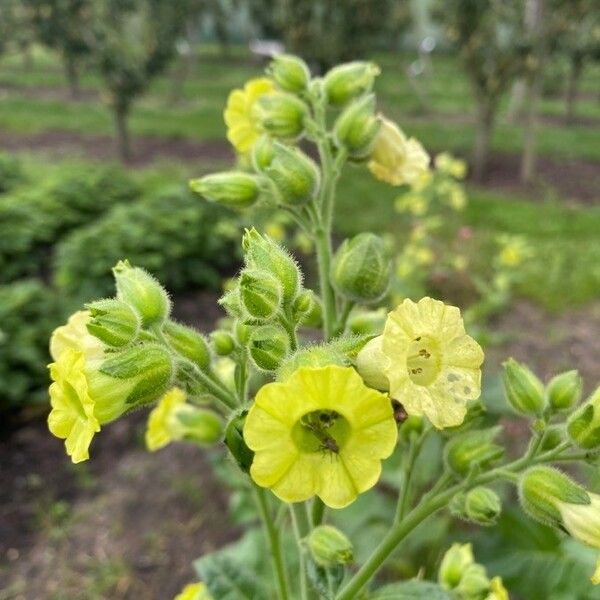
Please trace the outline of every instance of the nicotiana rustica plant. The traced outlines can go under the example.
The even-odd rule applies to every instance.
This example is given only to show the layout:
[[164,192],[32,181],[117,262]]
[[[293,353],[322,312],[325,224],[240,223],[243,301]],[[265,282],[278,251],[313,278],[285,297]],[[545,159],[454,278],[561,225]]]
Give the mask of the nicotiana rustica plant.
[[[407,535],[436,512],[448,510],[455,516],[481,526],[494,525],[501,511],[501,499],[492,488],[505,482],[517,486],[523,508],[531,517],[557,527],[586,544],[600,549],[599,498],[551,465],[561,463],[596,462],[600,448],[600,392],[580,405],[581,381],[575,370],[560,374],[545,385],[527,367],[510,359],[505,365],[505,390],[510,405],[531,426],[532,438],[522,457],[506,459],[499,428],[484,425],[485,404],[480,399],[483,350],[466,332],[459,309],[428,297],[416,302],[406,299],[381,320],[360,317],[363,307],[375,308],[388,295],[392,268],[383,240],[367,232],[331,247],[337,181],[346,163],[367,168],[375,177],[395,186],[413,186],[429,168],[429,157],[418,141],[407,137],[395,123],[377,112],[373,84],[380,70],[370,62],[355,62],[335,67],[323,77],[312,77],[302,59],[282,54],[271,62],[265,78],[252,80],[230,94],[225,113],[229,139],[240,154],[240,169],[208,175],[190,182],[193,190],[208,200],[243,210],[259,203],[289,214],[313,242],[318,260],[318,291],[308,288],[297,263],[279,243],[251,228],[242,238],[244,266],[219,302],[228,316],[209,337],[172,320],[168,294],[151,275],[123,260],[114,268],[116,296],[90,303],[54,332],[51,342],[50,431],[63,440],[73,463],[88,459],[91,440],[106,424],[139,407],[152,406],[145,440],[152,451],[176,441],[217,448],[228,455],[264,526],[266,550],[234,555],[209,554],[196,563],[202,582],[188,585],[179,599],[237,598],[328,599],[433,597],[473,600],[501,600],[509,597],[501,581],[475,562],[469,545],[454,545],[442,560],[438,581],[410,580],[377,585],[374,578]],[[335,526],[335,513],[374,488],[381,476],[383,463],[394,454],[403,465],[393,476],[399,490],[396,513],[390,516],[389,529],[366,560],[354,561],[360,554],[348,535]],[[415,483],[415,465],[426,439],[437,436],[443,445],[443,472],[424,492]],[[272,563],[272,569],[261,570],[256,563],[264,554]]]

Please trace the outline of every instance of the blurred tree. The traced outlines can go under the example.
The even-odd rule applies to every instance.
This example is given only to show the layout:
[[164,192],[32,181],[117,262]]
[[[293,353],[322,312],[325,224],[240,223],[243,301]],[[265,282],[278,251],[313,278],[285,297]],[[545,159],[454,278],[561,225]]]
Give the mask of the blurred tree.
[[85,34],[90,30],[92,15],[91,0],[24,0],[22,5],[28,8],[38,39],[44,44],[58,51],[63,60],[71,97],[77,97],[79,90],[79,71],[82,60],[89,54],[89,45]]
[[20,0],[0,0],[0,54],[10,46],[15,46],[22,55],[25,68],[30,67],[32,58],[31,53],[31,46],[34,39],[34,31],[32,25],[32,21],[31,12],[28,6]]
[[569,66],[565,98],[565,109],[567,121],[572,122],[575,118],[579,84],[586,63],[592,60],[600,60],[600,8],[598,0],[549,0],[550,4],[549,17],[549,42],[555,50],[567,57]]
[[110,106],[113,112],[119,157],[126,161],[132,156],[128,127],[128,118],[133,102],[146,91],[153,78],[164,71],[176,54],[176,43],[184,31],[189,6],[187,0],[95,0],[94,6],[93,26],[89,36],[92,58],[102,77]]
[[489,158],[491,137],[500,99],[515,77],[523,68],[527,45],[523,30],[522,0],[440,0],[436,13],[444,19],[448,38],[456,44],[466,72],[471,82],[477,107],[476,117],[477,121],[476,134],[473,155],[473,175],[480,179],[484,174]]
[[404,23],[409,13],[408,0],[378,0],[376,8],[372,0],[257,0],[249,0],[250,14],[263,36],[270,38],[280,38],[284,43],[287,51],[301,55],[305,60],[322,71],[341,61],[364,57],[371,53],[375,46],[389,45],[394,40],[400,23]]

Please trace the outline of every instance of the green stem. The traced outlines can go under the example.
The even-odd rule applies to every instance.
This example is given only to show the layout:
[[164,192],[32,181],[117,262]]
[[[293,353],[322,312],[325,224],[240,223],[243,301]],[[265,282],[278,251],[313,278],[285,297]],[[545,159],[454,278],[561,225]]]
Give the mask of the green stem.
[[459,483],[436,495],[425,495],[420,503],[403,519],[394,525],[390,531],[384,538],[374,552],[336,597],[336,600],[351,600],[357,597],[360,591],[380,568],[388,557],[398,545],[409,533],[430,516],[447,505],[450,500],[458,493],[474,487],[495,481],[507,473],[518,473],[532,465],[554,461],[570,444],[564,443],[554,449],[536,457],[526,455],[510,463],[474,477],[466,482]]
[[409,448],[404,465],[402,481],[402,486],[397,505],[395,520],[396,523],[400,522],[405,515],[409,504],[412,479],[411,477],[415,464],[427,435],[428,430],[426,430],[416,439],[412,438],[409,443]]
[[336,313],[336,304],[334,291],[330,282],[331,256],[332,252],[331,248],[330,231],[320,227],[315,232],[315,246],[317,255],[319,275],[319,281],[323,311],[323,329],[324,337],[326,341],[330,340],[333,336]]
[[300,594],[301,600],[309,600],[309,592],[306,572],[305,555],[305,551],[303,545],[303,540],[308,534],[310,527],[308,520],[305,503],[293,503],[289,505],[291,514],[294,531],[298,548],[299,562]]
[[286,569],[282,553],[279,534],[272,517],[269,507],[265,490],[259,486],[253,485],[255,495],[258,509],[263,523],[270,551],[273,568],[277,579],[279,600],[288,600],[289,596]]
[[313,499],[312,510],[312,521],[313,527],[316,527],[322,523],[324,515],[325,510],[325,506],[322,500],[317,496]]
[[192,363],[188,363],[194,367],[193,374],[196,379],[204,386],[223,404],[229,409],[236,409],[238,405],[237,401],[233,393],[229,391],[226,387]]

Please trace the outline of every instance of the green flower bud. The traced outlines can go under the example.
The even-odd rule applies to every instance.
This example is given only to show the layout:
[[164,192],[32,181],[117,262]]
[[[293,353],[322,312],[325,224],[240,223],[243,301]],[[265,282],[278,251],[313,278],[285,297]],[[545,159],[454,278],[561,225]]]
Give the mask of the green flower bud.
[[235,208],[246,208],[252,206],[258,199],[260,195],[260,179],[255,175],[242,172],[238,172],[233,171],[212,174],[196,179],[190,181],[190,188],[195,192],[212,202],[217,202]]
[[383,329],[387,317],[387,313],[386,309],[382,308],[381,309],[368,311],[364,310],[357,311],[351,315],[348,321],[348,327],[351,332],[357,334],[379,334]]
[[243,237],[242,244],[245,254],[245,260],[248,267],[268,272],[281,283],[284,302],[292,301],[299,292],[301,284],[301,273],[295,261],[286,251],[267,236],[262,236],[253,228],[246,231]]
[[211,410],[199,408],[186,404],[182,404],[175,409],[169,420],[169,428],[172,435],[173,439],[186,441],[194,443],[200,446],[209,446],[214,444],[220,440],[223,434],[223,424],[221,418]]
[[467,568],[474,563],[474,559],[471,544],[457,544],[452,545],[449,550],[445,553],[441,563],[438,576],[440,585],[446,590],[454,589],[458,586]]
[[376,64],[369,62],[362,62],[356,61],[336,66],[328,71],[324,78],[324,87],[329,103],[333,105],[338,106],[346,103],[350,100],[371,90],[373,86],[375,78],[380,74],[380,69]]
[[393,402],[395,417],[397,422],[400,422],[398,433],[400,442],[406,443],[422,434],[424,427],[424,419],[420,416],[406,416],[405,411],[400,403],[395,404]]
[[240,318],[243,316],[243,312],[239,292],[239,288],[236,286],[235,288],[227,292],[218,300],[218,304],[226,311],[229,316],[236,318]]
[[142,326],[147,327],[163,323],[170,314],[170,301],[166,291],[157,280],[144,270],[140,268],[131,267],[128,261],[121,261],[112,269],[116,281],[117,299],[122,301],[131,306],[140,316],[142,320]]
[[272,275],[267,272],[254,269],[247,269],[241,272],[239,283],[239,292],[242,305],[251,318],[264,320],[272,318],[279,310],[281,304],[282,294],[282,287],[279,281]]
[[350,157],[359,160],[365,159],[370,155],[381,125],[375,114],[375,95],[367,95],[351,103],[340,115],[334,123],[334,139],[337,146],[346,149]]
[[310,72],[308,67],[304,61],[295,56],[287,54],[277,54],[273,59],[267,70],[267,74],[274,80],[278,87],[284,91],[295,93],[300,93],[306,89],[310,80]]
[[222,330],[216,330],[211,333],[210,336],[213,347],[217,355],[222,356],[227,356],[232,353],[235,348],[235,341],[233,337],[229,332]]
[[529,469],[522,475],[519,485],[519,497],[522,508],[533,518],[543,523],[559,527],[565,524],[561,513],[562,505],[578,505],[589,506],[591,502],[590,496],[584,488],[556,469],[544,466],[537,466]]
[[351,362],[341,351],[330,345],[321,345],[301,349],[294,353],[293,355],[283,362],[277,373],[277,381],[284,381],[290,377],[297,369],[303,367],[318,368],[330,365],[348,366]]
[[358,372],[365,382],[367,386],[383,391],[389,391],[389,381],[385,373],[389,360],[382,350],[383,336],[377,336],[368,342],[360,351],[356,359],[356,367]]
[[205,337],[195,330],[191,328],[172,321],[167,321],[163,327],[163,332],[172,349],[204,370],[209,366],[211,357],[209,348]]
[[570,416],[567,422],[567,431],[569,436],[577,446],[584,449],[595,450],[600,449],[600,386],[592,395],[588,401]]
[[282,204],[295,206],[306,203],[315,197],[318,191],[320,183],[320,176],[319,169],[314,161],[298,148],[287,146],[276,142],[274,158],[265,173],[274,182],[279,194],[279,198]]
[[294,320],[308,327],[318,327],[322,320],[322,307],[319,299],[312,290],[303,290],[297,297],[294,302],[293,309],[293,316]]
[[500,428],[491,428],[493,429],[468,431],[457,435],[451,438],[446,445],[445,450],[445,460],[448,467],[458,474],[464,476],[471,470],[476,468],[483,469],[488,467],[503,457],[504,449],[493,441],[499,432]]
[[542,450],[547,451],[551,450],[555,448],[564,441],[564,439],[562,427],[552,427],[547,429],[544,435],[542,445]]
[[581,398],[582,390],[582,380],[577,370],[571,370],[554,376],[548,384],[546,390],[548,400],[550,407],[557,411],[568,410],[578,404]]
[[136,339],[140,328],[140,319],[136,312],[125,302],[115,299],[104,299],[85,305],[90,312],[90,320],[87,324],[87,330],[94,336],[109,346],[120,347],[130,344]]
[[339,565],[343,565],[351,563],[353,559],[353,545],[346,535],[336,528],[328,525],[321,525],[314,528],[311,532],[307,540],[309,549],[312,557],[317,564],[325,568],[329,568]]
[[273,371],[278,368],[289,352],[290,348],[289,336],[283,328],[273,325],[266,325],[254,329],[250,335],[249,346],[249,352],[252,359],[258,368],[267,371]]
[[517,412],[527,415],[540,415],[543,411],[545,405],[544,386],[537,376],[527,367],[511,358],[503,364],[504,368],[503,378],[506,398],[510,404]]
[[391,273],[391,263],[388,258],[382,238],[372,233],[362,233],[349,240],[345,240],[339,248],[334,257],[331,270],[332,283],[338,292],[346,298],[359,303],[374,303],[381,299],[388,290]]
[[472,564],[466,568],[459,584],[455,590],[457,597],[466,600],[487,600],[491,583],[483,566],[478,564]]
[[253,108],[253,116],[258,119],[263,129],[268,133],[274,137],[282,139],[293,140],[299,137],[304,132],[304,121],[307,111],[307,107],[303,101],[291,94],[283,92],[276,92],[261,96],[256,102]]
[[275,148],[274,141],[267,135],[262,135],[257,141],[252,148],[252,164],[255,170],[259,172],[264,172],[271,164],[275,156]]
[[477,524],[484,526],[494,525],[497,521],[501,512],[501,501],[497,494],[491,489],[484,487],[476,487],[465,494],[464,503],[464,511],[467,519]]
[[243,429],[248,411],[244,410],[233,417],[228,424],[225,431],[225,443],[240,468],[243,472],[248,473],[250,469],[254,456],[254,452],[248,448],[244,440],[243,433]]
[[235,336],[237,340],[240,345],[246,345],[249,340],[250,335],[252,328],[242,322],[238,321],[235,324]]
[[115,353],[102,363],[99,370],[104,374],[116,379],[129,380],[135,379],[136,383],[124,402],[132,408],[152,402],[158,398],[170,387],[174,372],[173,360],[168,350],[157,344],[141,344]]

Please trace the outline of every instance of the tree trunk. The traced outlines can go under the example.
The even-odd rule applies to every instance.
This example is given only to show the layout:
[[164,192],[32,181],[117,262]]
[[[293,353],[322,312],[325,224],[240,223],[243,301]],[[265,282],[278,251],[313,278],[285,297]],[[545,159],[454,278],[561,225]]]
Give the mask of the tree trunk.
[[523,150],[520,174],[521,180],[527,184],[534,179],[537,157],[536,139],[537,127],[537,113],[539,100],[541,95],[543,78],[543,69],[545,61],[545,41],[543,29],[544,5],[544,0],[527,0],[526,24],[535,42],[534,53],[537,63],[535,70],[528,77],[526,83],[526,96]]
[[118,156],[121,161],[125,163],[129,161],[132,157],[130,140],[128,126],[128,121],[129,107],[117,104],[113,107],[114,115],[114,121]]
[[566,119],[568,123],[573,123],[576,115],[576,105],[580,78],[583,68],[583,60],[579,54],[574,54],[571,56],[570,69],[568,79],[566,95]]
[[521,77],[515,81],[513,85],[506,118],[509,123],[517,123],[522,117],[526,94],[526,81]]
[[477,117],[475,141],[473,152],[473,175],[475,180],[480,181],[482,180],[488,164],[492,131],[495,115],[495,103],[490,98],[479,98],[477,109]]
[[65,61],[65,69],[69,91],[70,98],[76,99],[79,95],[79,76],[76,62],[71,56],[66,55],[64,59]]

